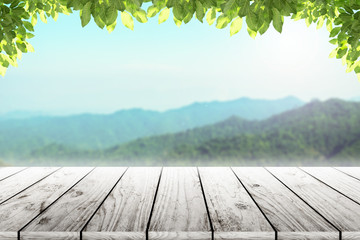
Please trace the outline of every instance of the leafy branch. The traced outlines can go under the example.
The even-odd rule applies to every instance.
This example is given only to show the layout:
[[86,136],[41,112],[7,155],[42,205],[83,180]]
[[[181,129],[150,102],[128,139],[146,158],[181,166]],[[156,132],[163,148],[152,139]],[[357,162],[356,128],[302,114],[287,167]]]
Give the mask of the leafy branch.
[[281,34],[285,16],[297,20],[304,19],[307,25],[317,24],[317,28],[321,28],[324,24],[329,32],[330,42],[336,46],[329,56],[341,59],[343,64],[347,66],[346,72],[355,72],[360,80],[360,47],[359,43],[360,35],[360,2],[356,0],[152,0],[151,5],[145,10],[143,6],[143,2],[150,2],[146,0],[0,0],[0,74],[4,76],[9,65],[17,66],[17,59],[21,59],[22,53],[34,51],[33,47],[26,41],[34,36],[34,28],[39,17],[43,22],[47,23],[47,18],[52,17],[55,21],[60,13],[69,14],[75,11],[80,11],[81,24],[84,28],[92,18],[99,28],[106,28],[110,32],[114,31],[119,18],[123,25],[132,30],[134,26],[134,19],[144,24],[148,19],[157,15],[159,23],[164,23],[169,17],[171,8],[173,13],[173,20],[177,26],[188,23],[194,16],[202,23],[205,18],[209,25],[215,24],[217,28],[222,29],[230,24],[230,36],[238,33],[241,29],[245,18],[248,33],[254,39],[258,33],[262,36],[271,25]]

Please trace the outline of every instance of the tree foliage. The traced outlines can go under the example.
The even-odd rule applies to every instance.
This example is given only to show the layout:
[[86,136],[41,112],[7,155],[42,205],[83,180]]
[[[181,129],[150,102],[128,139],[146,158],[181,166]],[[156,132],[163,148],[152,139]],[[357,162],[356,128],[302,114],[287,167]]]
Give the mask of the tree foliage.
[[324,23],[329,32],[330,42],[335,45],[335,49],[330,53],[330,57],[335,57],[342,60],[343,64],[347,66],[346,72],[354,71],[360,79],[360,47],[359,43],[360,35],[360,0],[152,0],[151,4],[146,10],[142,3],[150,0],[0,0],[0,73],[4,75],[9,64],[17,67],[17,59],[21,58],[22,53],[34,51],[33,47],[26,41],[34,36],[34,27],[39,17],[45,24],[50,16],[56,20],[59,13],[69,14],[75,11],[80,11],[81,24],[84,28],[93,17],[95,23],[101,28],[106,28],[109,32],[113,31],[119,21],[128,28],[134,29],[134,19],[142,23],[148,22],[148,18],[158,16],[159,23],[166,21],[169,17],[172,8],[173,20],[177,26],[188,23],[194,17],[201,22],[205,20],[211,25],[215,23],[216,27],[220,29],[230,25],[230,34],[233,35],[239,32],[245,19],[249,35],[254,38],[258,34],[264,34],[271,25],[281,34],[285,16],[297,20],[304,19],[307,25],[317,24],[317,28],[321,28]]

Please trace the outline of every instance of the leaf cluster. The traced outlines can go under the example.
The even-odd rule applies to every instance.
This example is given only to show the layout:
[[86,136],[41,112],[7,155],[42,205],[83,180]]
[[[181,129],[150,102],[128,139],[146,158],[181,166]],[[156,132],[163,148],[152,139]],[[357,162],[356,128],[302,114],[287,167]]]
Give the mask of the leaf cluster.
[[325,22],[331,40],[329,42],[335,45],[335,49],[330,53],[330,57],[342,58],[342,63],[347,65],[347,72],[355,71],[360,79],[360,47],[359,43],[360,35],[360,2],[356,0],[151,0],[151,4],[146,10],[142,5],[150,0],[0,0],[0,74],[4,75],[9,64],[17,67],[17,61],[23,52],[33,51],[32,47],[26,40],[33,37],[34,27],[37,22],[38,16],[46,24],[48,16],[57,19],[59,13],[69,14],[75,11],[80,11],[81,24],[84,28],[92,18],[99,28],[106,28],[110,32],[114,31],[119,18],[123,25],[132,30],[134,26],[134,19],[144,24],[148,19],[157,15],[159,23],[164,23],[169,17],[172,8],[173,20],[177,26],[188,23],[194,16],[202,23],[205,18],[209,25],[215,24],[216,28],[223,29],[230,25],[230,36],[238,33],[241,29],[245,18],[248,34],[254,39],[258,34],[264,34],[271,25],[281,34],[285,16],[297,20],[304,19],[307,25],[317,24],[317,28],[321,28]]

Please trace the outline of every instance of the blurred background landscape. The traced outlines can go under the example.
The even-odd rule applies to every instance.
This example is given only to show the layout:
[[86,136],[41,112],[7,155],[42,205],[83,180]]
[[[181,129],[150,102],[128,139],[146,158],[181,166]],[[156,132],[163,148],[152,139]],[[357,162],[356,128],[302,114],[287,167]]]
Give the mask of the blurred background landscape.
[[230,37],[228,28],[222,30],[194,21],[180,27],[175,26],[171,18],[159,26],[155,17],[145,24],[136,23],[134,32],[120,25],[110,35],[92,23],[82,29],[78,12],[69,16],[59,16],[58,22],[38,23],[35,28],[36,38],[29,40],[37,52],[24,54],[18,68],[10,68],[4,78],[0,80],[0,165],[203,165],[360,165],[360,84],[354,73],[346,73],[339,59],[329,59],[328,55],[334,47],[329,42],[329,34],[325,28],[315,30],[316,26],[307,27],[303,21],[295,22],[286,18],[281,35],[271,27],[263,36],[257,36],[255,40],[249,37],[245,25],[238,35]]
[[44,113],[28,112],[12,112],[0,116],[0,157],[4,163],[15,165],[144,165],[221,165],[225,164],[240,165],[297,165],[301,164],[312,165],[357,165],[360,158],[360,103],[355,98],[350,100],[332,99],[324,101],[315,100],[304,102],[297,98],[289,96],[285,98],[274,100],[264,100],[245,98],[229,101],[218,102],[196,103],[176,109],[161,112],[138,109],[121,110],[110,114],[86,114],[63,116],[48,116]]

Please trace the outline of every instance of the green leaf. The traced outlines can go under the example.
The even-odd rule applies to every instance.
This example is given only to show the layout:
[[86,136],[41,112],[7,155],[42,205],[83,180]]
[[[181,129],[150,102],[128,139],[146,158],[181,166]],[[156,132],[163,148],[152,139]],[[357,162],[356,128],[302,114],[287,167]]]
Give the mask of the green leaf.
[[33,38],[35,35],[31,33],[27,32],[29,33],[26,33],[26,38],[29,39]]
[[233,20],[230,26],[230,36],[232,36],[240,31],[242,27],[243,19],[239,17],[238,17],[236,18],[234,19],[236,20]]
[[174,17],[173,19],[174,19],[175,24],[179,27],[180,27],[182,23],[183,22]]
[[123,12],[124,10],[125,12],[125,7],[126,9],[124,2],[121,0],[113,0],[115,8],[119,11]]
[[227,14],[227,13],[232,11],[237,8],[238,4],[237,6],[236,0],[230,0],[226,1],[226,2],[224,6],[223,13]]
[[40,13],[40,18],[42,22],[47,23],[47,19],[45,15],[45,13],[46,12],[42,11]]
[[31,23],[34,27],[35,26],[37,22],[37,14],[35,14],[32,16]]
[[146,23],[148,20],[146,14],[147,13],[143,10],[142,9],[138,10],[137,12],[135,12],[134,16],[137,20],[138,21],[142,23]]
[[159,15],[159,24],[163,23],[164,22],[169,18],[170,10],[169,8],[166,8],[162,10]]
[[7,68],[2,66],[0,63],[0,75],[4,77],[7,70]]
[[240,0],[240,1],[239,5],[240,9],[238,13],[239,17],[243,17],[248,15],[250,8],[250,4],[249,0]]
[[35,52],[34,48],[33,47],[30,43],[27,42],[25,43],[27,51],[30,52]]
[[82,27],[85,27],[89,22],[91,18],[91,9],[92,3],[90,0],[87,4],[86,3],[84,7],[81,11],[80,9],[80,13],[81,23]]
[[271,24],[267,21],[265,21],[261,27],[260,26],[259,32],[261,35],[265,33],[266,32],[270,25]]
[[230,22],[230,19],[224,14],[220,15],[217,19],[216,26],[216,28],[221,29],[225,28]]
[[335,37],[334,39],[332,39],[328,42],[335,45],[339,42],[338,41]]
[[180,1],[176,1],[174,6],[173,9],[173,13],[174,17],[178,19],[179,20],[183,20],[186,15],[184,7],[180,4],[178,2]]
[[336,27],[332,29],[330,33],[329,37],[334,37],[340,32],[341,28],[342,27]]
[[341,58],[345,55],[348,49],[346,48],[340,48],[337,52],[336,58],[340,59]]
[[110,25],[109,25],[106,27],[109,33],[110,33],[115,29],[117,22],[116,21],[114,22]]
[[334,58],[336,56],[338,49],[337,47],[336,49],[332,50],[333,51],[329,54],[329,58]]
[[209,25],[211,25],[215,22],[216,18],[216,10],[215,8],[211,8],[207,13],[206,15],[206,19]]
[[105,26],[105,24],[101,18],[100,15],[96,15],[98,14],[94,15],[94,20],[96,24],[97,24],[99,28],[103,29]]
[[320,17],[319,17],[317,25],[316,29],[317,28],[318,29],[322,28],[322,27],[324,23],[324,17],[322,16]]
[[132,16],[128,13],[124,11],[125,12],[121,12],[121,20],[124,26],[132,30],[134,29],[134,22]]
[[330,33],[332,30],[332,24],[331,20],[327,19],[326,26],[327,29]]
[[54,14],[52,16],[55,22],[56,21],[57,21],[59,15],[58,12],[54,11]]
[[28,52],[27,51],[27,49],[26,44],[25,44],[21,42],[16,42],[16,45],[19,50],[24,53]]
[[205,11],[203,6],[200,1],[196,1],[196,18],[201,22],[203,22],[203,19],[205,15]]
[[282,32],[282,28],[284,20],[283,16],[281,16],[279,11],[277,10],[279,9],[273,8],[273,25],[276,30],[280,33]]
[[106,13],[106,25],[108,25],[108,26],[112,24],[116,21],[118,14],[118,13],[117,9],[113,6],[112,6],[108,8],[107,9],[105,15]]
[[246,22],[248,27],[254,31],[257,31],[258,29],[258,18],[256,14],[252,11],[249,11],[248,15],[246,17]]
[[154,6],[150,6],[147,10],[147,17],[154,17],[159,11],[159,9],[158,8]]
[[257,32],[252,30],[249,28],[247,28],[247,30],[251,38],[252,37],[254,40],[257,34]]
[[25,28],[29,31],[34,31],[34,27],[33,26],[30,22],[24,21],[23,24]]

